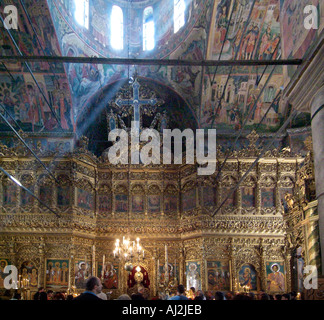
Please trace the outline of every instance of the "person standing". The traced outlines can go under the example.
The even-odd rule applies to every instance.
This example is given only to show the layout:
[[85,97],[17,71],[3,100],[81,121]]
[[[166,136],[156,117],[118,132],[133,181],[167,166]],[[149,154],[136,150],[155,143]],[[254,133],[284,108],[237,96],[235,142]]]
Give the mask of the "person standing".
[[86,291],[77,297],[72,300],[75,301],[84,301],[88,300],[95,301],[95,300],[99,301],[103,300],[96,295],[100,293],[102,289],[102,285],[100,279],[96,277],[92,276],[94,277],[89,277],[89,278],[86,283]]
[[185,289],[184,285],[180,284],[179,286],[178,284],[177,291],[177,295],[170,298],[169,300],[189,300],[185,295]]

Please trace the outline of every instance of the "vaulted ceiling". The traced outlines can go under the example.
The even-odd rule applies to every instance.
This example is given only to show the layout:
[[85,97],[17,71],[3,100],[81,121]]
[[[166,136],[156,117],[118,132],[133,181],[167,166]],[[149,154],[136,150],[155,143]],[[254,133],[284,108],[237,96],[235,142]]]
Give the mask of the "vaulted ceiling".
[[[175,59],[195,61],[216,60],[274,60],[280,58],[303,58],[322,30],[308,33],[294,22],[301,19],[300,11],[305,1],[298,5],[292,0],[186,0],[185,25],[175,34],[173,16],[174,0],[129,0],[92,0],[89,4],[89,25],[85,27],[78,24],[75,18],[75,0],[20,0],[18,7],[18,30],[6,30],[0,27],[0,45],[1,55],[52,56],[154,59]],[[123,83],[135,74],[143,85],[153,80],[155,90],[163,95],[169,92],[181,102],[185,111],[182,116],[195,127],[206,128],[216,128],[223,134],[237,132],[244,126],[247,131],[254,129],[270,132],[276,131],[289,113],[280,102],[280,93],[296,69],[294,66],[243,66],[227,67],[171,66],[155,64],[138,66],[134,65],[62,63],[35,62],[26,64],[9,62],[0,63],[0,101],[25,131],[45,133],[59,131],[58,121],[64,132],[86,132],[94,123],[90,123],[82,130],[78,130],[78,121],[90,110],[95,110],[94,101],[98,102],[98,97],[115,99],[119,90],[112,84]],[[123,24],[124,29],[123,50],[114,50],[110,45],[111,30],[111,11],[114,4],[123,10],[124,19]],[[155,48],[150,51],[143,51],[143,12],[148,6],[152,6],[155,26]],[[170,114],[176,110],[177,104],[164,106]],[[304,126],[308,117],[302,117],[294,125]],[[1,123],[0,130],[8,130],[7,126]],[[318,0],[312,0],[313,5],[321,6]],[[289,29],[290,35],[282,31]]]

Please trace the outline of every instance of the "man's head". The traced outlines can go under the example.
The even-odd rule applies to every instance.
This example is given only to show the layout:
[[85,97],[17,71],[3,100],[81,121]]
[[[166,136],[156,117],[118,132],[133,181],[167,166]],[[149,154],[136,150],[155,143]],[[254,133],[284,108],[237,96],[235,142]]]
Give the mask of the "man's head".
[[86,285],[86,290],[89,291],[94,292],[96,294],[100,293],[102,289],[102,285],[100,279],[96,277],[91,277],[87,280]]
[[178,284],[177,291],[179,294],[184,294],[185,290],[185,289],[184,285],[180,284],[179,286]]

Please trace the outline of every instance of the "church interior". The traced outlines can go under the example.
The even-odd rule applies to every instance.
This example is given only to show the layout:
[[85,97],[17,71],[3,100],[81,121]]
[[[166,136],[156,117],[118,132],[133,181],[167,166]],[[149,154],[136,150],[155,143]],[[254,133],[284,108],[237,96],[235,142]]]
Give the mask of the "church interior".
[[[212,293],[266,293],[272,296],[295,292],[299,300],[323,300],[324,279],[324,203],[324,0],[7,0],[2,0],[0,7],[0,299],[18,289],[23,300],[32,300],[39,288],[76,296],[84,291],[86,280],[91,276],[100,277],[107,299],[115,299],[123,294],[133,295],[142,285],[148,298],[176,294],[177,285],[184,284],[188,295],[190,288]],[[204,134],[216,129],[215,172],[210,175],[198,175],[201,163],[185,161],[168,164],[154,160],[152,148],[150,163],[113,163],[108,156],[117,142],[110,139],[111,133],[118,129],[130,136],[132,125],[138,120],[139,130],[153,129],[162,137],[164,130],[203,130]],[[15,278],[8,284],[10,265],[16,268]],[[132,145],[119,153],[129,159]],[[311,282],[307,281],[309,274],[318,275]]]

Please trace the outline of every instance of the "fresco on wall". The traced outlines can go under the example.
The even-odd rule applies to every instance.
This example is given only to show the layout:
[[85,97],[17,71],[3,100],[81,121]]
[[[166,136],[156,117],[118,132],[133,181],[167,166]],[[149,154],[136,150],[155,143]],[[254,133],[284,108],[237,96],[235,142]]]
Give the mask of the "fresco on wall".
[[56,288],[66,289],[68,288],[69,268],[69,260],[57,259],[47,259],[46,262],[46,287],[49,288]]
[[98,200],[99,204],[98,205],[99,213],[103,214],[111,212],[112,205],[111,202],[111,196],[109,195],[105,195],[103,194],[98,196]]
[[318,34],[317,30],[314,29],[308,30],[304,27],[304,21],[306,16],[308,16],[304,14],[304,8],[308,5],[313,5],[320,8],[319,4],[319,0],[302,0],[298,1],[290,0],[281,1],[281,18],[282,24],[283,48],[283,57],[286,59],[291,57],[298,58],[302,58],[313,42]]
[[161,210],[161,196],[159,195],[149,195],[147,196],[148,204],[148,212],[153,213],[159,213]]
[[132,198],[132,212],[139,213],[143,213],[144,211],[144,196],[142,195],[133,195]]
[[28,286],[32,288],[37,288],[38,286],[38,271],[34,263],[30,261],[26,261],[22,263],[22,264],[19,271],[21,276],[20,280],[25,281],[23,280],[28,280]]
[[201,277],[201,263],[197,261],[188,261],[190,262],[186,262],[185,274],[186,276],[186,289],[188,290],[192,287],[193,287],[197,290],[201,290],[201,282],[202,284]]
[[12,206],[16,205],[17,199],[17,187],[15,184],[11,183],[5,183],[7,184],[3,184],[3,205],[8,206]]
[[[235,202],[236,196],[236,192],[233,192],[225,202],[224,205],[225,208],[228,207],[230,208],[235,206],[236,204],[236,200]],[[223,189],[222,194],[222,201],[224,201],[232,191],[232,189],[230,188],[221,188]]]
[[[265,84],[269,74],[265,74],[257,87],[256,83],[258,75],[255,73],[248,74],[242,73],[241,75],[235,74],[228,79],[228,74],[220,75],[216,75],[212,86],[210,86],[210,77],[213,78],[212,74],[204,77],[204,92],[201,113],[201,125],[205,127],[215,127],[221,131],[240,130],[245,122],[245,128],[251,130],[256,128],[260,131],[275,131],[280,125],[283,117],[280,109],[278,93],[281,85],[283,84],[283,76],[278,71],[273,74],[266,87],[262,92],[261,89]],[[268,110],[267,117],[263,121],[263,117]]]
[[207,268],[208,286],[208,290],[217,291],[229,291],[230,289],[230,279],[229,262],[227,261],[207,261]]
[[[168,263],[168,273],[169,281],[171,281],[174,283],[176,283],[178,281],[179,277],[179,265],[176,261],[173,263]],[[167,275],[166,268],[166,264],[162,262],[160,262],[159,265],[159,284],[161,285],[165,284],[165,280]]]
[[239,276],[239,283],[241,287],[248,287],[249,289],[254,291],[257,290],[257,273],[253,265],[249,264],[246,264],[242,266],[241,267],[238,274]]
[[266,265],[267,286],[267,288],[268,292],[272,292],[279,293],[285,292],[286,285],[286,281],[285,270],[283,262],[267,262]]
[[208,207],[217,205],[216,204],[216,197],[215,188],[208,186],[203,188],[203,206]]
[[[23,206],[32,206],[34,202],[34,197],[30,194],[24,189],[21,189],[20,194],[20,205]],[[32,187],[28,187],[29,191],[31,191],[33,193],[34,188]]]
[[[264,72],[264,68],[258,70],[252,67],[240,67],[236,68],[218,68],[217,75],[215,68],[207,69],[203,79],[203,88],[204,92],[201,105],[201,126],[206,127],[215,127],[220,131],[240,130],[247,119],[246,128],[252,130],[260,121],[273,101],[274,103],[270,110],[266,119],[258,129],[262,131],[274,131],[279,127],[282,117],[279,102],[274,100],[283,81],[282,68],[277,68],[262,94],[261,91],[269,74],[268,69],[261,79],[260,75]],[[256,1],[252,11],[252,0],[243,1],[221,0],[215,3],[215,9],[209,41],[207,59],[218,60],[222,50],[222,60],[238,59],[245,60],[267,60],[276,58],[280,44],[280,23],[279,19],[280,11],[278,0],[264,0]],[[251,21],[246,30],[243,36],[244,27],[251,10]],[[228,33],[225,40],[226,30],[233,9],[233,13]],[[246,118],[254,107],[249,119]],[[231,76],[228,80],[228,75],[231,71]],[[256,102],[261,93],[260,100]]]
[[[218,59],[222,50],[222,59],[240,59],[244,60],[259,59],[270,59],[280,40],[280,31],[279,14],[280,16],[279,0],[265,0],[257,1],[254,6],[252,11],[250,24],[246,27],[246,33],[243,35],[244,28],[252,7],[253,0],[241,1],[237,2],[232,0],[221,0],[214,4],[217,5],[212,26],[211,40],[209,46],[209,57],[212,59]],[[233,10],[232,18],[227,36],[226,31],[232,11]]]
[[193,189],[186,192],[182,193],[182,210],[183,212],[195,209],[196,207],[196,189]]
[[48,205],[51,205],[53,196],[53,190],[51,186],[44,185],[46,186],[40,186],[39,189],[39,199],[44,203]]
[[115,195],[115,212],[118,213],[124,213],[128,211],[128,196],[126,195],[121,194],[119,195]]
[[165,195],[164,196],[164,213],[166,214],[170,214],[174,212],[177,212],[178,201],[178,197],[177,195],[173,195],[167,194]]
[[3,289],[4,287],[4,280],[9,274],[9,272],[7,273],[4,272],[6,267],[7,266],[11,263],[10,262],[9,260],[4,258],[0,258],[0,288]]
[[91,264],[88,262],[84,260],[82,261],[76,261],[74,267],[74,273],[75,285],[77,289],[85,289],[87,280],[91,275]]
[[[0,101],[7,113],[7,119],[12,125],[16,121],[24,131],[41,132],[49,132],[60,129],[53,113],[55,112],[62,126],[63,131],[73,132],[73,124],[70,120],[70,116],[72,108],[70,94],[63,64],[58,63],[36,62],[29,62],[28,65],[33,73],[33,77],[24,63],[6,63],[0,70]],[[51,15],[45,2],[36,2],[28,0],[24,2],[26,9],[35,28],[37,33],[37,38],[32,29],[28,27],[29,23],[27,17],[21,13],[19,17],[19,33],[14,29],[10,32],[17,43],[22,54],[38,56],[49,55],[60,56],[61,54],[59,45],[52,22]],[[0,38],[5,40],[4,46],[1,46],[2,55],[19,55],[18,51],[0,29]],[[1,121],[0,126],[0,130],[8,130],[8,127]],[[23,12],[23,8],[18,3],[18,12]],[[6,68],[16,73],[10,73],[6,72]]]
[[118,272],[119,268],[118,264],[117,264],[110,262],[105,263],[105,272],[103,272],[103,265],[100,261],[97,265],[97,273],[98,277],[102,280],[104,290],[105,289],[118,289]]
[[70,204],[70,194],[71,188],[68,186],[58,186],[57,189],[57,205],[60,206],[69,206]]
[[93,194],[89,191],[77,188],[77,206],[80,208],[89,210],[93,210],[94,203],[94,199]]
[[261,208],[270,208],[275,207],[275,189],[273,188],[263,188],[261,191]]
[[255,189],[251,187],[242,187],[242,207],[247,208],[256,206],[255,205]]

